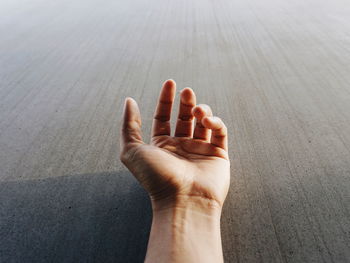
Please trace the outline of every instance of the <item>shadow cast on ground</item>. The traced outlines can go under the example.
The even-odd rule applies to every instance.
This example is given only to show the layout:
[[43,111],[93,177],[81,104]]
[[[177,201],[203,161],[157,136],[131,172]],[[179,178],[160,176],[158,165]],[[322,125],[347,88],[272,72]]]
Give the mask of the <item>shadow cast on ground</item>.
[[138,262],[142,262],[145,254],[151,221],[151,209],[148,196],[129,173],[125,172],[90,174],[59,177],[54,178],[0,183],[0,262]]

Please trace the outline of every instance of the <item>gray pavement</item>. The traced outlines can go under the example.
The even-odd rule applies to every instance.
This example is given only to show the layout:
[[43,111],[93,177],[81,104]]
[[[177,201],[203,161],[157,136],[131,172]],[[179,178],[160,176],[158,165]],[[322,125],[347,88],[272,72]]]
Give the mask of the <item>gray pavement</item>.
[[151,220],[150,205],[146,194],[118,160],[119,120],[125,95],[134,97],[140,103],[145,137],[149,138],[150,124],[160,85],[167,78],[176,79],[179,89],[190,85],[196,92],[199,102],[211,105],[214,113],[224,119],[230,131],[230,154],[232,161],[232,182],[222,219],[222,236],[226,262],[350,262],[350,4],[344,0],[294,0],[234,0],[155,0],[101,1],[93,0],[59,1],[37,0],[2,0],[0,4],[0,262],[143,262]]

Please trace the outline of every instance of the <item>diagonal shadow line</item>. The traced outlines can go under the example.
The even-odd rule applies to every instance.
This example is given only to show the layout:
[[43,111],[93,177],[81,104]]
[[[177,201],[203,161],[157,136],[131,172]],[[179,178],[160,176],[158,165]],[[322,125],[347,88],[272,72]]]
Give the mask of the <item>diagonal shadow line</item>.
[[151,223],[151,209],[148,196],[133,177],[126,171],[119,172],[77,175],[35,180],[8,182],[0,182],[0,262],[139,262],[143,262]]

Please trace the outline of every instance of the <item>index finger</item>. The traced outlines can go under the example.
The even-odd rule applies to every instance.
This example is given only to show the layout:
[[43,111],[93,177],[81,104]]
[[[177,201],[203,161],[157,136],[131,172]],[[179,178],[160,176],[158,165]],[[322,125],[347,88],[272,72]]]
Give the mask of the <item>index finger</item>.
[[170,120],[172,107],[175,97],[176,88],[176,84],[174,80],[170,79],[165,81],[161,89],[159,97],[154,116],[152,127],[152,137],[156,136],[165,135],[170,135],[171,131],[170,124]]

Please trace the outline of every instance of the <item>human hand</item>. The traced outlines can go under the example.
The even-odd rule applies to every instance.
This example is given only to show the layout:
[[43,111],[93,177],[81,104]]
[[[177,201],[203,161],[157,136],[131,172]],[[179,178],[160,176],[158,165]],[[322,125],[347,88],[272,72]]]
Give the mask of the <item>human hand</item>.
[[[121,160],[133,174],[150,195],[153,209],[159,210],[191,204],[205,209],[212,208],[221,208],[228,192],[230,177],[230,163],[227,150],[227,128],[219,117],[213,117],[210,107],[206,105],[196,105],[196,98],[192,89],[186,88],[181,91],[180,105],[175,134],[171,137],[170,117],[176,91],[176,83],[172,80],[167,80],[163,85],[156,108],[152,128],[152,138],[150,144],[143,142],[141,132],[141,116],[136,102],[131,98],[127,98],[125,101],[121,134]],[[194,124],[194,117],[197,122]]]

